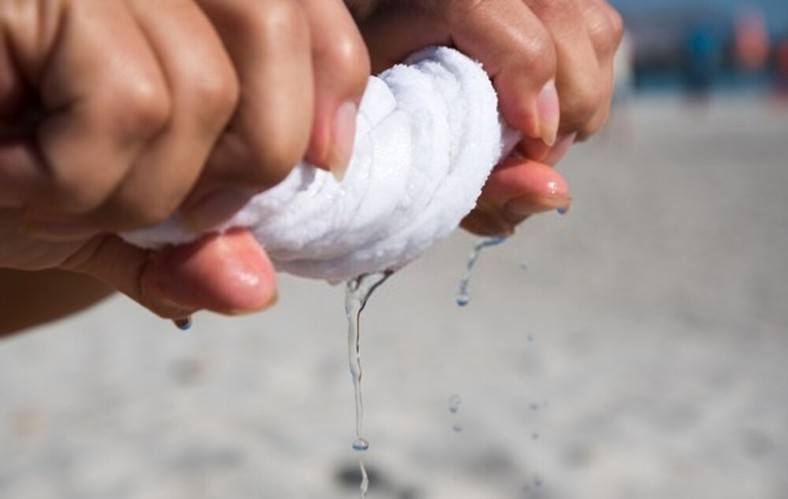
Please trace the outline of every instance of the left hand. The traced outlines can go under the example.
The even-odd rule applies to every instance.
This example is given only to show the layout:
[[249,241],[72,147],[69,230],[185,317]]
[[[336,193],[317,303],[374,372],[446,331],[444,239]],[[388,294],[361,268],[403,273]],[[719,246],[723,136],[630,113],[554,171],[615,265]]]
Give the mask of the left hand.
[[360,22],[372,61],[373,73],[402,60],[413,51],[429,45],[452,45],[481,62],[487,70],[499,95],[501,111],[507,122],[522,132],[524,138],[517,153],[506,160],[491,174],[475,209],[463,222],[464,228],[479,234],[510,234],[518,223],[534,213],[568,207],[570,200],[566,182],[552,167],[576,139],[584,140],[600,129],[608,118],[612,94],[613,58],[623,32],[621,17],[605,0],[409,0],[384,4]]
[[369,62],[360,34],[341,0],[182,0],[166,3],[154,14],[140,1],[60,0],[49,2],[0,2],[0,167],[0,268],[28,271],[56,269],[87,274],[105,282],[163,317],[180,318],[202,308],[229,314],[257,311],[272,304],[276,295],[274,271],[263,249],[247,231],[233,231],[181,247],[149,252],[128,244],[111,234],[157,224],[178,208],[193,231],[221,220],[205,220],[219,212],[226,217],[239,207],[237,199],[277,184],[304,155],[340,177],[351,152],[356,109],[368,77]]

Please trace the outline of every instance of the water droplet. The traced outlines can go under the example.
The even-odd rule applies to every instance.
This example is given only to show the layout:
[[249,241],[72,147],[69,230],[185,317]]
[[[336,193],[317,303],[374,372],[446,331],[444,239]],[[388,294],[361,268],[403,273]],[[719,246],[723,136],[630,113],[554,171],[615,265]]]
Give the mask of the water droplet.
[[455,423],[452,427],[452,429],[455,433],[459,433],[462,432],[463,428],[459,423]]
[[523,270],[528,270],[528,263],[526,262],[521,262],[520,265],[520,269]]
[[369,446],[369,445],[368,441],[362,438],[358,438],[353,442],[352,446],[353,450],[358,451],[364,451],[368,450]]
[[533,342],[534,340],[534,339],[533,335],[529,334],[528,336],[527,334],[527,341],[529,342]]
[[187,331],[191,329],[192,325],[192,320],[190,316],[184,318],[173,320],[174,325],[179,329],[183,331]]
[[462,400],[458,394],[454,394],[449,397],[449,410],[452,414],[456,414],[459,410]]
[[530,409],[534,411],[538,411],[540,407],[539,408],[539,404],[535,403],[531,403],[530,405]]
[[559,215],[564,215],[568,212],[568,208],[559,208],[556,210]]
[[470,296],[466,293],[460,293],[462,294],[458,294],[456,298],[456,302],[458,306],[463,307],[468,305],[470,301]]
[[535,432],[531,434],[531,435],[532,440],[538,440],[539,438],[539,433]]
[[543,481],[541,477],[535,477],[534,480],[534,485],[537,487],[542,487],[543,483]]

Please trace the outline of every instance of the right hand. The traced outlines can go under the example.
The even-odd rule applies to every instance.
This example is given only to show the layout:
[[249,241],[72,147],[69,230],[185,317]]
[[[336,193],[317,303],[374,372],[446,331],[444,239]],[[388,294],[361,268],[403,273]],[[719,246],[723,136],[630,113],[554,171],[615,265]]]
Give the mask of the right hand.
[[279,182],[301,158],[341,173],[352,149],[354,115],[369,73],[369,60],[359,35],[341,0],[172,0],[156,3],[155,11],[146,0],[61,0],[49,2],[2,2],[0,8],[0,267],[28,270],[59,268],[88,273],[112,285],[161,315],[175,317],[203,308],[234,314],[264,307],[275,297],[274,273],[262,249],[245,232],[211,237],[190,247],[155,253],[131,247],[110,234],[157,224],[180,208],[192,229],[201,230],[233,214],[249,197]]
[[375,71],[399,62],[412,51],[428,45],[452,45],[482,63],[498,93],[500,110],[507,123],[521,132],[523,138],[517,155],[508,158],[492,172],[475,209],[462,223],[465,228],[479,234],[510,234],[517,224],[533,213],[567,207],[570,202],[567,183],[553,167],[575,140],[583,140],[600,129],[608,118],[612,93],[613,58],[622,34],[621,17],[606,0],[406,0],[380,3],[378,8],[369,0],[356,0],[356,4],[372,9],[361,24],[372,58]]

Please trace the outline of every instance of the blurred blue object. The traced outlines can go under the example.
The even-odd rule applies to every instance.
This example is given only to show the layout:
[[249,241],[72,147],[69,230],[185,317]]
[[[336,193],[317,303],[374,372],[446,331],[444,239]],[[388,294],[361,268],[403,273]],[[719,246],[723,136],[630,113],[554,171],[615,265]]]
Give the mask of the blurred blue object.
[[[735,25],[744,14],[757,13],[764,18],[768,39],[764,45],[775,47],[781,36],[788,31],[788,0],[764,0],[752,1],[730,0],[610,0],[622,14],[632,39],[635,88],[639,91],[675,92],[688,87],[694,93],[743,91],[764,93],[773,88],[774,75],[765,68],[745,72],[737,59]],[[777,55],[775,50],[769,54],[774,60]]]

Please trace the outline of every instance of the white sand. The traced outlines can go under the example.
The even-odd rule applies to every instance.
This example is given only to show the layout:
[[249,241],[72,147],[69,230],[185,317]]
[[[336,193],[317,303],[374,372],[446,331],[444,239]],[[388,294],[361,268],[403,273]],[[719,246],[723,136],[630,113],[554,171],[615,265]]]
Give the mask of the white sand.
[[[370,499],[576,498],[591,499],[783,499],[788,496],[788,117],[788,109],[743,100],[716,106],[704,113],[680,111],[675,101],[636,102],[597,142],[578,148],[562,166],[574,187],[575,206],[565,218],[552,214],[530,221],[516,238],[484,255],[471,285],[472,303],[461,310],[452,301],[472,239],[460,234],[393,278],[371,301],[363,318],[363,354]],[[0,499],[357,498],[356,475],[342,482],[343,469],[356,474],[353,452],[353,397],[347,368],[342,289],[282,277],[280,305],[270,313],[240,320],[198,315],[192,333],[182,333],[119,297],[78,318],[0,343]],[[457,414],[450,414],[447,401],[454,392],[463,398]]]

